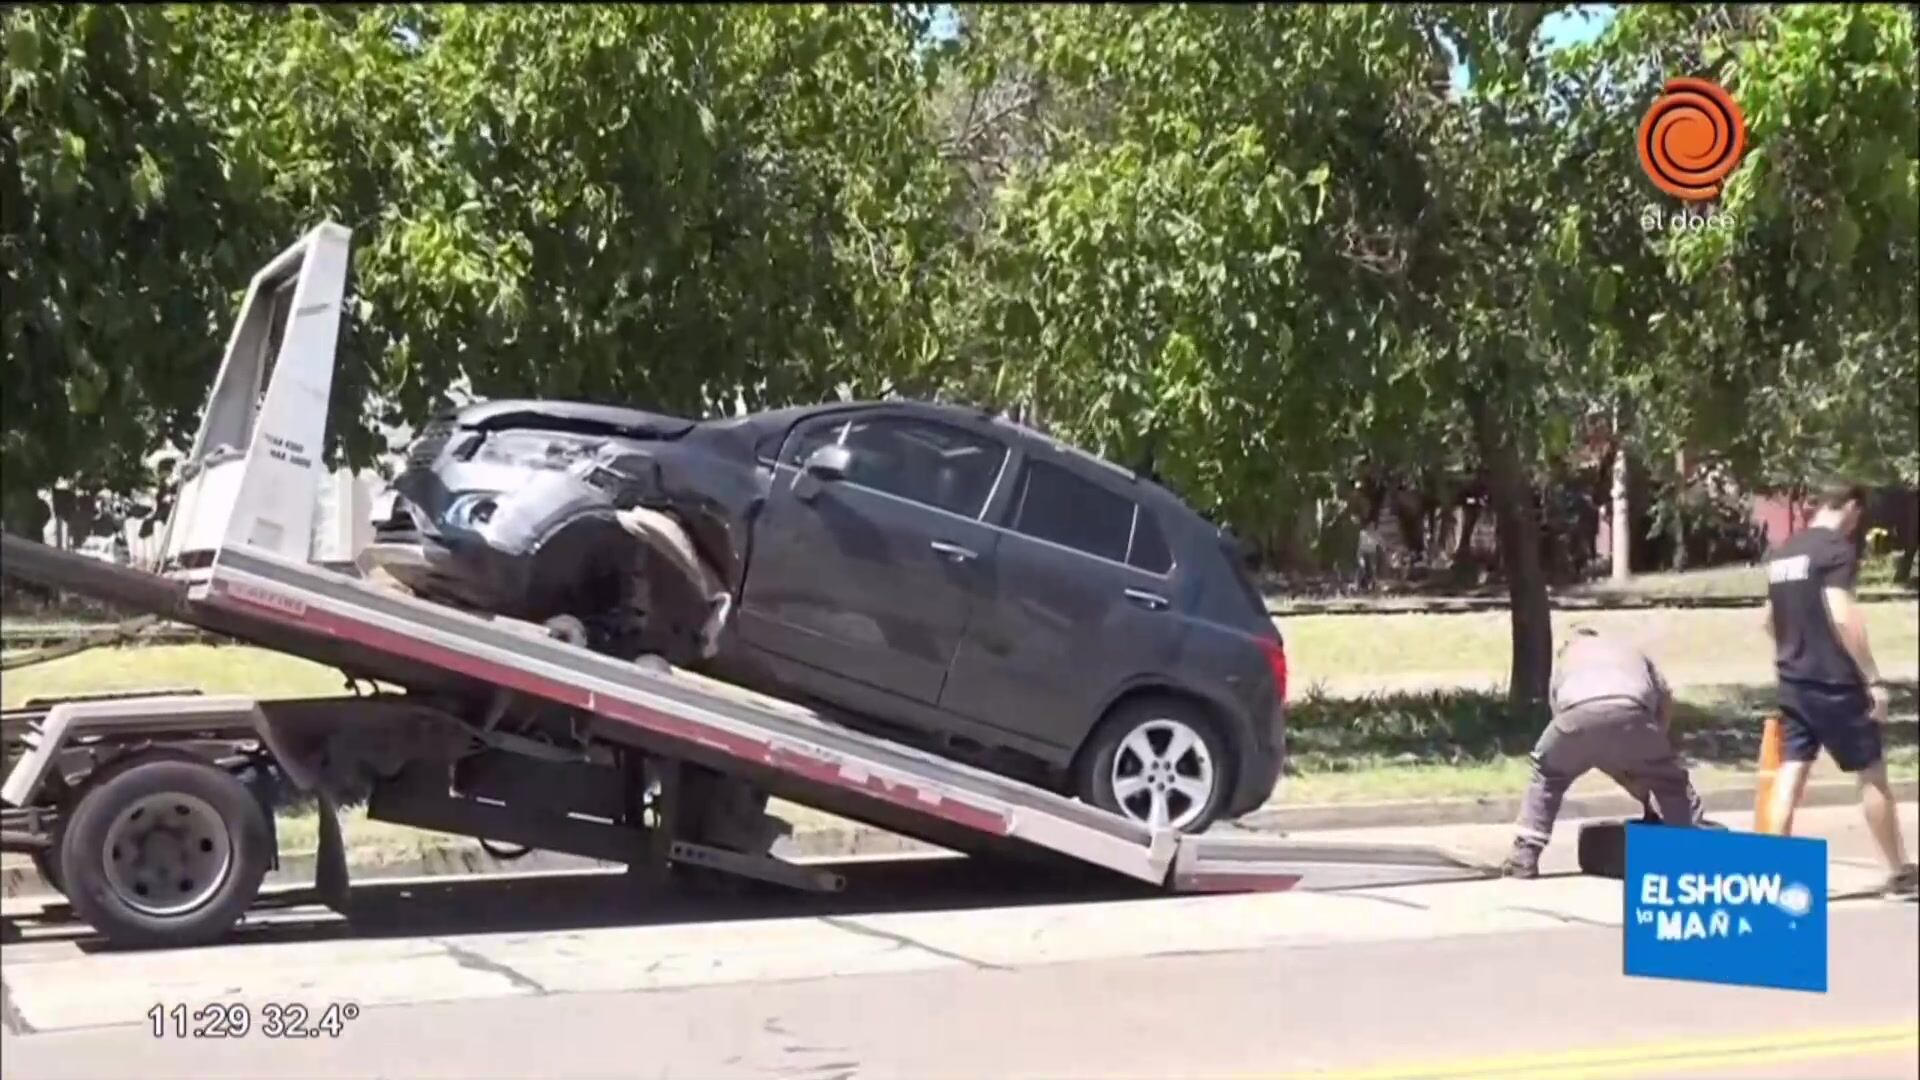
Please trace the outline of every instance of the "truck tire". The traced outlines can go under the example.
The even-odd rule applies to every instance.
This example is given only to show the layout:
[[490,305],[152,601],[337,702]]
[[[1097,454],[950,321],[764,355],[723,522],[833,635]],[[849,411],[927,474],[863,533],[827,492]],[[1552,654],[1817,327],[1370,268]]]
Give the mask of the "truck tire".
[[58,860],[74,912],[115,944],[139,947],[188,946],[210,943],[225,933],[252,903],[274,854],[274,831],[264,807],[241,781],[215,765],[171,755],[138,755],[112,767],[113,773],[88,786],[65,824]]
[[1221,816],[1231,799],[1237,771],[1233,753],[1210,714],[1198,705],[1180,698],[1157,695],[1125,701],[1105,718],[1090,738],[1075,785],[1081,798],[1097,807],[1151,825],[1156,809],[1165,817],[1164,825],[1189,833],[1201,832]]

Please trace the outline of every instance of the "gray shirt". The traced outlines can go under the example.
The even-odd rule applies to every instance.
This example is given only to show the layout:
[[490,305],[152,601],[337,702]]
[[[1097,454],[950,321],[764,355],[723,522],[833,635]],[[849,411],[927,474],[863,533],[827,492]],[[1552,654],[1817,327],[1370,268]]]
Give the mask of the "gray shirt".
[[1551,705],[1556,714],[1585,703],[1601,700],[1631,701],[1656,713],[1668,686],[1651,661],[1639,650],[1623,642],[1591,633],[1575,632],[1565,643],[1556,662],[1551,692]]

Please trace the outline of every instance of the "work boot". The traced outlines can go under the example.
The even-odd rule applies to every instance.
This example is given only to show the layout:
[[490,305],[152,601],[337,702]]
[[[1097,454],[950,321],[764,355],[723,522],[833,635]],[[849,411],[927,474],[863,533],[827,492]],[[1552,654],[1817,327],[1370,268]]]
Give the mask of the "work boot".
[[1510,854],[1501,867],[1502,877],[1528,879],[1537,878],[1540,847],[1523,839],[1516,839]]
[[1889,876],[1882,890],[1884,897],[1900,899],[1912,899],[1920,894],[1920,867],[1913,863],[1908,863],[1899,870]]

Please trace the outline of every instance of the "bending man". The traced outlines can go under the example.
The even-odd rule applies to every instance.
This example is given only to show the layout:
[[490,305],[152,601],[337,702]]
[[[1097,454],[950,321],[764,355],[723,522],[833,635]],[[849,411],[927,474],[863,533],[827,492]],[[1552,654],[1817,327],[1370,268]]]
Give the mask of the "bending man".
[[1673,825],[1696,826],[1702,823],[1702,805],[1670,738],[1671,689],[1652,662],[1635,647],[1602,636],[1589,627],[1576,627],[1556,659],[1551,695],[1552,719],[1533,750],[1533,777],[1525,796],[1512,852],[1502,869],[1506,877],[1536,877],[1540,853],[1546,847],[1566,792],[1583,774],[1598,768],[1646,806],[1646,816]]

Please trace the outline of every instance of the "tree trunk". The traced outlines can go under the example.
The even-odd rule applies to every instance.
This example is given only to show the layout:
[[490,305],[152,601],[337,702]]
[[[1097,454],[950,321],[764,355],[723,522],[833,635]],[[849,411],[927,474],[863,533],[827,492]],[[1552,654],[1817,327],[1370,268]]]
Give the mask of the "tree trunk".
[[1632,577],[1631,559],[1633,526],[1629,484],[1629,459],[1625,443],[1617,439],[1612,471],[1610,542],[1611,540],[1612,581],[1624,583]]
[[1456,566],[1464,566],[1472,557],[1473,552],[1472,548],[1473,538],[1478,525],[1480,510],[1478,503],[1463,500],[1459,507],[1457,520],[1458,526],[1451,563]]
[[1400,533],[1400,538],[1411,559],[1421,557],[1426,549],[1425,516],[1415,493],[1397,492],[1390,505]]
[[1489,500],[1492,504],[1509,593],[1512,643],[1509,700],[1517,708],[1547,701],[1551,677],[1553,636],[1547,586],[1540,555],[1540,528],[1535,516],[1531,489],[1510,428],[1483,396],[1471,405],[1476,439],[1487,471]]
[[1894,534],[1899,551],[1895,564],[1894,577],[1896,584],[1906,586],[1913,582],[1916,558],[1916,550],[1920,548],[1920,490],[1909,490],[1899,493],[1894,514],[1896,526]]

